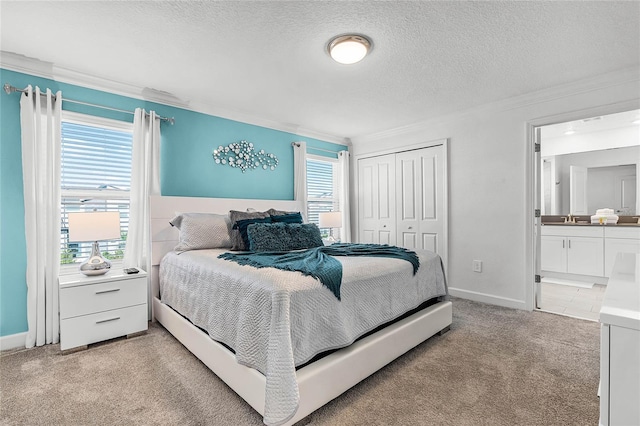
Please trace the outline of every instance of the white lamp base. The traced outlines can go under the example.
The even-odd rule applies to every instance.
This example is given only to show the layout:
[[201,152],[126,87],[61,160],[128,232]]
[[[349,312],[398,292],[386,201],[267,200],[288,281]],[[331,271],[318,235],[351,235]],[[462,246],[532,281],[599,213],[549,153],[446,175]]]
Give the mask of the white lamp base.
[[90,276],[101,275],[105,274],[110,270],[111,266],[111,262],[103,257],[100,253],[98,241],[94,241],[92,248],[92,251],[90,257],[80,265],[80,272],[86,275]]

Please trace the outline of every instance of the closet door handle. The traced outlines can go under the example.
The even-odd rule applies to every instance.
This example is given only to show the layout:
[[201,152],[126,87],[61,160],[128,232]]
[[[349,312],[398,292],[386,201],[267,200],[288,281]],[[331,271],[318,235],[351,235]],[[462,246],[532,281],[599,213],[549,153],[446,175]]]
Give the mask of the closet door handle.
[[563,238],[562,242],[563,250],[565,247],[565,241]]
[[571,249],[571,240],[568,240],[568,248]]

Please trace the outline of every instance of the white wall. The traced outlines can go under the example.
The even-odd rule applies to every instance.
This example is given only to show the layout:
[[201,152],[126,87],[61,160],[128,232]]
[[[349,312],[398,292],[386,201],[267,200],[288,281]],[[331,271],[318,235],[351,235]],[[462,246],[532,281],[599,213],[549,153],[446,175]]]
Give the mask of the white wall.
[[[569,87],[559,88],[433,120],[393,132],[362,138],[352,138],[354,159],[365,154],[449,137],[449,201],[449,271],[448,282],[453,295],[500,305],[528,309],[533,309],[534,241],[533,154],[530,125],[541,125],[639,108],[640,102],[639,70],[635,69],[620,75],[608,75],[586,82],[579,82]],[[482,273],[472,272],[472,262],[475,258],[483,261]],[[357,184],[354,178],[353,205],[357,207]]]

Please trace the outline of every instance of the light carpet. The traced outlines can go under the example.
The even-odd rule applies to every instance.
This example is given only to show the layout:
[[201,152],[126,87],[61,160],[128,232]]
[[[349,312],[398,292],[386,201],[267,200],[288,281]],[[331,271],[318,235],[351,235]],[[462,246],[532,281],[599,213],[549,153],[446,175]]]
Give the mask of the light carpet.
[[[454,320],[450,331],[442,336],[434,336],[301,421],[299,425],[598,425],[599,323],[538,312],[526,312],[453,298]],[[26,350],[5,351],[0,356],[0,425],[262,425],[262,418],[158,324],[152,324],[146,334],[129,339],[118,339],[90,346],[88,350],[61,356],[58,344]]]

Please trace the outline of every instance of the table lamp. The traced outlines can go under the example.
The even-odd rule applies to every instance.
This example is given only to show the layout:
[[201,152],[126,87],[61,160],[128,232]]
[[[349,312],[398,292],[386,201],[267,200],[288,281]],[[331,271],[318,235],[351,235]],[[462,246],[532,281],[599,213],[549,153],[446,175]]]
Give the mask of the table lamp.
[[91,256],[80,265],[80,270],[83,274],[91,276],[106,274],[110,269],[112,263],[101,255],[98,241],[121,239],[120,216],[119,212],[77,212],[68,214],[69,242],[86,242],[93,241]]
[[331,234],[333,228],[342,228],[342,217],[341,212],[338,211],[328,212],[319,213],[319,228],[330,228],[329,236],[328,241],[336,241]]

